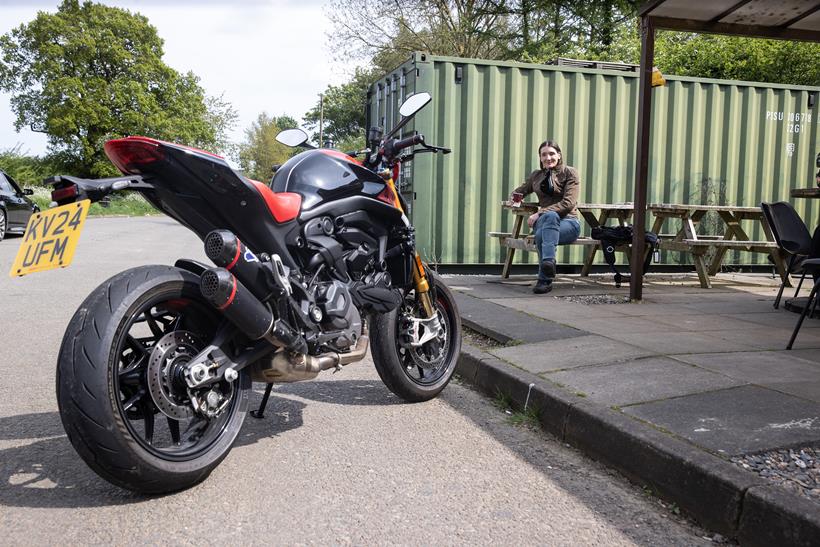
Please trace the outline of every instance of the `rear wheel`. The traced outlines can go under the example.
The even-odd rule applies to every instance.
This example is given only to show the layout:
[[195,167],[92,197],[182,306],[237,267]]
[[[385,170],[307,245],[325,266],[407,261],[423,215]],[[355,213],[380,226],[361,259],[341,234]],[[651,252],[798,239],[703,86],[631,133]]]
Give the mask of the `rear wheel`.
[[427,272],[435,293],[434,305],[441,329],[435,336],[418,346],[410,343],[424,337],[424,326],[413,336],[414,325],[418,328],[418,319],[423,316],[412,290],[401,307],[389,313],[375,316],[371,319],[372,327],[371,351],[376,369],[385,385],[394,393],[408,402],[417,402],[429,400],[437,396],[449,382],[455,370],[461,347],[461,323],[454,297],[435,272]]
[[7,220],[6,211],[0,207],[0,242],[4,239],[6,233],[7,227]]
[[250,378],[244,371],[233,384],[222,382],[212,390],[224,406],[213,418],[205,418],[193,412],[180,368],[211,341],[222,318],[201,298],[196,275],[167,266],[146,266],[126,271],[106,281],[85,300],[73,317],[65,334],[58,359],[57,378],[57,397],[62,421],[69,438],[78,453],[93,470],[112,483],[131,490],[147,493],[171,492],[191,486],[206,478],[231,449],[247,412]]

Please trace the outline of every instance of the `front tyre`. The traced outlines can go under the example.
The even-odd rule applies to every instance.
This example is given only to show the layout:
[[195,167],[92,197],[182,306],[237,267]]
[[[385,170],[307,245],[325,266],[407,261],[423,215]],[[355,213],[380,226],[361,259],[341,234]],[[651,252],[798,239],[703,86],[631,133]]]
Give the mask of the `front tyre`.
[[[165,493],[187,488],[205,479],[230,451],[246,415],[251,382],[244,370],[234,383],[219,385],[227,404],[220,414],[209,420],[185,409],[189,403],[177,370],[211,341],[222,317],[201,298],[197,275],[167,266],[144,266],[123,272],[106,281],[87,297],[73,317],[65,333],[58,359],[57,374],[57,396],[60,415],[69,440],[82,458],[97,474],[115,485],[141,493]],[[164,413],[159,410],[156,400],[160,400]]]
[[422,317],[421,310],[413,292],[409,293],[404,304],[394,311],[372,317],[371,353],[378,374],[390,391],[408,402],[418,402],[430,400],[438,395],[450,381],[455,370],[461,348],[461,322],[456,303],[452,293],[437,274],[428,271],[428,280],[435,295],[434,306],[443,330],[438,335],[421,346],[415,347],[408,344],[408,333],[412,320]]

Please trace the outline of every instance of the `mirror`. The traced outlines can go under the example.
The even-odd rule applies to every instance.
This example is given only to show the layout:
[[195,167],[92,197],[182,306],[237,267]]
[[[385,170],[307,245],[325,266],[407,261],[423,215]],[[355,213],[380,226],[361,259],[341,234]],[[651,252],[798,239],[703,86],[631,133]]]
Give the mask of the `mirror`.
[[399,109],[401,116],[406,117],[411,116],[420,110],[431,101],[432,98],[430,94],[426,92],[422,92],[413,95],[407,98],[402,104]]
[[286,129],[277,134],[275,138],[278,142],[290,147],[297,147],[308,141],[308,135],[301,129],[296,128],[292,129]]

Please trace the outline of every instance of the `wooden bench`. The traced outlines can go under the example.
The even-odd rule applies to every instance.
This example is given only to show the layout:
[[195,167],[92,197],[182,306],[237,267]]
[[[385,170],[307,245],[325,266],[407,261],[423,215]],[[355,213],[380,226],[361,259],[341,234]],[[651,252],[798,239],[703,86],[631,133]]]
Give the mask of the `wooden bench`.
[[[507,254],[502,273],[502,278],[508,278],[514,256],[516,250],[536,252],[533,235],[521,235],[522,228],[525,218],[537,211],[539,207],[535,204],[526,202],[518,206],[513,206],[505,201],[501,201],[502,208],[511,212],[515,216],[513,232],[488,232],[488,237],[498,239],[501,246],[507,249]],[[631,217],[633,208],[631,202],[622,204],[578,204],[577,208],[581,216],[591,228],[604,225],[611,219],[616,219],[619,225],[626,225]],[[587,237],[580,237],[568,245],[581,245],[588,249],[581,271],[581,276],[588,276],[597,251],[600,247],[600,241]],[[617,246],[616,251],[625,253],[628,261],[630,245]]]
[[[711,288],[710,277],[719,273],[726,251],[733,250],[769,254],[779,274],[788,283],[788,276],[785,263],[771,231],[760,208],[753,207],[722,205],[674,204],[650,204],[647,209],[655,216],[652,231],[658,233],[667,220],[674,219],[681,221],[677,233],[669,237],[662,237],[659,242],[659,249],[691,253],[702,288]],[[697,229],[704,216],[713,211],[725,226],[724,236],[710,236],[697,234]],[[766,240],[752,240],[741,225],[741,221],[759,225],[767,238]],[[707,267],[705,256],[710,251],[714,252],[710,263]]]
[[[651,204],[647,209],[654,217],[652,231],[659,235],[659,249],[690,253],[702,287],[711,288],[710,277],[719,273],[726,251],[733,250],[769,254],[780,276],[789,285],[785,262],[761,211],[758,207],[686,204]],[[515,250],[535,252],[534,237],[530,235],[521,236],[524,219],[539,209],[535,203],[524,203],[515,207],[506,202],[502,202],[503,209],[510,211],[515,217],[513,232],[488,232],[489,237],[498,239],[501,246],[508,250],[501,278],[508,278]],[[619,225],[626,225],[632,217],[632,204],[578,204],[578,211],[590,227],[606,225],[608,220],[616,219]],[[696,230],[704,216],[713,211],[725,226],[724,235],[699,235]],[[588,237],[581,237],[570,245],[583,245],[588,249],[581,272],[582,277],[588,275],[597,251],[600,247],[600,242]],[[762,227],[767,240],[752,240],[741,225],[741,221],[756,223]],[[665,222],[670,219],[681,222],[675,233],[665,234],[659,233]],[[630,257],[630,245],[623,245],[615,249]],[[713,251],[710,264],[706,265],[706,254]]]

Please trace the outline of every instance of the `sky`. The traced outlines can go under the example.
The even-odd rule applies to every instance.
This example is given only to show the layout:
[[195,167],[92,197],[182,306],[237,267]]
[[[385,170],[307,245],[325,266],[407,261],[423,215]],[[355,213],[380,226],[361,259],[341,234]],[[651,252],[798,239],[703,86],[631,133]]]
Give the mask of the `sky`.
[[[288,114],[298,120],[317,102],[319,94],[329,85],[336,85],[347,81],[353,66],[334,62],[327,44],[327,33],[332,28],[321,0],[98,0],[102,4],[124,8],[145,15],[164,41],[164,62],[182,74],[192,70],[198,77],[207,95],[216,96],[224,93],[224,99],[232,104],[239,114],[238,122],[230,135],[234,142],[241,142],[246,128],[264,111],[272,115]],[[0,151],[20,145],[21,152],[38,155],[46,152],[46,136],[23,128],[18,134],[14,129],[15,117],[10,108],[9,94],[0,93]],[[34,19],[38,11],[56,12],[59,0],[0,0],[0,35]]]

